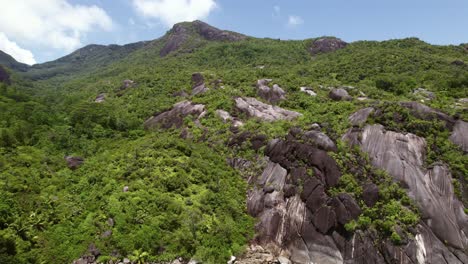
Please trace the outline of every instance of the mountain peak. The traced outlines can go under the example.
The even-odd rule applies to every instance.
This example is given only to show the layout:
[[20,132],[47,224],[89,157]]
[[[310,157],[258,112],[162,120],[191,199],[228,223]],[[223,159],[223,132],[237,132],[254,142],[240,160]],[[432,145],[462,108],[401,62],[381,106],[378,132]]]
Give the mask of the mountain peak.
[[212,41],[225,41],[230,42],[239,41],[248,37],[240,33],[224,30],[219,29],[199,20],[196,20],[191,22],[181,22],[174,25],[167,33],[164,37],[167,40],[165,46],[161,50],[160,55],[165,56],[173,51],[177,50],[185,44],[186,44],[189,39],[205,40]]

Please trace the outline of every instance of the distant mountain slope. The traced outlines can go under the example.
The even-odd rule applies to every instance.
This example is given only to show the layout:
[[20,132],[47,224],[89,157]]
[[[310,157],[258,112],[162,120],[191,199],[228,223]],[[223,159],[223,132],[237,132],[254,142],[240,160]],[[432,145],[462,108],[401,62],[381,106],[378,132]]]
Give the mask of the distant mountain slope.
[[27,71],[30,66],[26,64],[18,62],[10,55],[0,50],[0,65],[6,66],[7,67],[13,70],[20,71],[22,72]]
[[70,75],[75,73],[90,72],[94,69],[105,66],[113,62],[123,58],[129,54],[145,46],[149,42],[143,41],[141,42],[133,43],[121,46],[119,45],[95,45],[95,44],[86,46],[68,55],[53,61],[34,65],[28,71],[26,75],[33,79],[45,79],[60,75]]

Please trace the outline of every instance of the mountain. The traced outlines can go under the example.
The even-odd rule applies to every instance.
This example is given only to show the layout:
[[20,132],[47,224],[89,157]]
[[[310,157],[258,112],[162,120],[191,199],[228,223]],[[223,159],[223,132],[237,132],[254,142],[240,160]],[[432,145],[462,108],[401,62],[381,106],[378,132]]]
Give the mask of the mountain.
[[201,21],[178,23],[162,37],[130,47],[91,45],[53,62],[33,66],[26,72],[12,71],[11,83],[0,83],[0,239],[2,263],[224,263],[235,258],[235,263],[458,263],[468,263],[468,176],[468,53],[465,46],[436,46],[414,38],[347,43],[331,36],[297,40],[260,39],[215,28]]
[[8,54],[0,50],[0,65],[2,65],[14,70],[22,72],[27,71],[30,66],[29,65],[18,62],[11,56]]
[[68,55],[53,61],[40,64],[36,64],[27,70],[26,76],[35,79],[47,79],[59,75],[70,75],[87,72],[88,73],[101,67],[105,67],[113,62],[124,58],[133,52],[145,46],[149,42],[141,42],[133,43],[121,46],[119,45],[88,45]]

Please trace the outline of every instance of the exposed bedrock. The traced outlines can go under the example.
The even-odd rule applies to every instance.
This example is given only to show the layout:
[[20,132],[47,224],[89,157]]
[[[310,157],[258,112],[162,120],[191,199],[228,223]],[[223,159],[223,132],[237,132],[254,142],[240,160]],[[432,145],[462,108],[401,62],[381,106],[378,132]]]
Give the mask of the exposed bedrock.
[[278,84],[274,84],[271,88],[267,85],[271,82],[271,79],[260,79],[262,80],[258,80],[256,85],[257,89],[258,96],[259,96],[263,99],[273,104],[276,104],[285,99],[285,95],[286,93]]
[[468,244],[467,236],[468,232],[468,218],[463,209],[463,205],[455,198],[450,169],[444,164],[435,164],[429,168],[424,167],[426,143],[425,139],[409,133],[405,134],[387,131],[380,125],[366,125],[363,130],[355,129],[349,130],[344,139],[360,146],[362,150],[368,154],[374,166],[385,170],[398,181],[406,187],[411,198],[417,202],[422,213],[422,219],[439,239],[452,247],[460,249],[466,249]]
[[[327,190],[337,184],[341,173],[335,161],[322,149],[317,145],[306,141],[302,138],[306,132],[294,128],[284,139],[275,139],[270,141],[264,150],[268,160],[261,174],[249,178],[249,182],[252,186],[247,195],[247,206],[249,214],[257,218],[255,242],[272,252],[277,256],[287,257],[291,262],[300,264],[317,263],[325,264],[332,263],[405,263],[409,264],[436,263],[467,263],[466,246],[467,219],[462,206],[454,197],[450,172],[444,164],[435,164],[429,169],[423,168],[425,140],[411,134],[404,135],[389,131],[385,132],[381,125],[350,130],[346,137],[360,145],[363,150],[369,154],[374,166],[384,169],[407,187],[410,195],[422,208],[423,220],[414,230],[415,238],[410,238],[402,245],[395,245],[388,239],[383,239],[374,231],[370,230],[348,233],[343,226],[360,215],[361,209],[353,197],[345,192],[330,198]],[[363,187],[363,201],[371,207],[379,198],[379,190],[375,184],[369,183]]]
[[468,122],[466,122],[461,120],[457,120],[455,124],[453,130],[452,135],[451,133],[450,139],[453,143],[457,145],[466,153],[468,153]]
[[184,122],[184,118],[188,116],[192,116],[196,121],[203,117],[206,113],[204,105],[200,104],[195,104],[189,101],[183,101],[175,104],[170,110],[163,112],[155,114],[144,122],[145,129],[151,129],[162,128],[167,129],[172,127],[181,128]]
[[288,120],[292,120],[302,115],[300,113],[284,109],[279,107],[263,103],[254,98],[248,97],[239,97],[235,99],[236,104],[236,108],[241,112],[245,113],[249,117],[257,118],[266,121]]

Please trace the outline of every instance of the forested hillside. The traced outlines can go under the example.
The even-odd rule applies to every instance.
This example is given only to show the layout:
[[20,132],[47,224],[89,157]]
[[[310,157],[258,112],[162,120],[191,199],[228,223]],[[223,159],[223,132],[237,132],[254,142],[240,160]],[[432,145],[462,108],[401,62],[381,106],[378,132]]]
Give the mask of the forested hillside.
[[90,46],[56,61],[24,68],[0,61],[9,80],[0,84],[0,256],[1,263],[70,263],[79,259],[80,263],[118,263],[126,258],[135,263],[162,263],[181,258],[180,262],[225,263],[234,255],[247,264],[249,256],[256,253],[252,245],[261,245],[275,260],[281,255],[296,263],[396,263],[467,263],[468,235],[468,46],[434,46],[414,38],[384,41],[362,41],[346,43],[331,36],[297,41],[255,38],[214,28],[200,21],[175,25],[165,36],[155,40],[124,46]]

